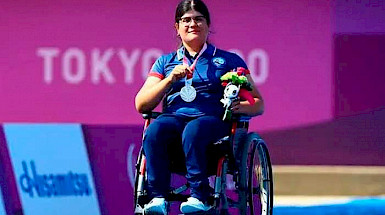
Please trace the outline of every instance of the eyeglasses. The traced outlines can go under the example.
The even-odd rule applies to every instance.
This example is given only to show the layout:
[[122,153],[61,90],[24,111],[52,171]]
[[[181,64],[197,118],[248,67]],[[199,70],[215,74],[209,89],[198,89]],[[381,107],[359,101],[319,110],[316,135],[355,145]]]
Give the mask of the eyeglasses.
[[191,24],[192,20],[194,20],[197,25],[202,25],[206,20],[204,16],[197,16],[195,17],[184,17],[180,18],[180,22],[185,26],[187,26]]

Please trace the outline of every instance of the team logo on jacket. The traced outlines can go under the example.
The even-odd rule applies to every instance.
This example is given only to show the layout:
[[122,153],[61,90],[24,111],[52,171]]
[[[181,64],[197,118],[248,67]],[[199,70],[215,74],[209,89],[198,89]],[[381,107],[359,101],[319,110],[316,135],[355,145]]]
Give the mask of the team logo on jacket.
[[226,63],[225,59],[220,57],[216,57],[212,59],[212,62],[215,66],[220,67],[224,66]]

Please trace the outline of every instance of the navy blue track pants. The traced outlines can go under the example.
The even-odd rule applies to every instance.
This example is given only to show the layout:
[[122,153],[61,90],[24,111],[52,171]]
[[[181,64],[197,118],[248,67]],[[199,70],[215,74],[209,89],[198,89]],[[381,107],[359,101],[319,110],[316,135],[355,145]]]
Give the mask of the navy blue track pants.
[[202,201],[206,201],[209,194],[209,188],[207,168],[207,151],[208,145],[213,143],[225,136],[228,135],[231,127],[230,123],[224,122],[219,117],[209,116],[203,116],[195,118],[168,114],[163,114],[151,123],[145,132],[143,143],[143,147],[147,162],[148,189],[152,197],[166,197],[169,191],[171,174],[170,169],[170,158],[183,156],[184,151],[185,164],[187,172],[186,179],[190,184],[191,192],[191,196],[198,198]]

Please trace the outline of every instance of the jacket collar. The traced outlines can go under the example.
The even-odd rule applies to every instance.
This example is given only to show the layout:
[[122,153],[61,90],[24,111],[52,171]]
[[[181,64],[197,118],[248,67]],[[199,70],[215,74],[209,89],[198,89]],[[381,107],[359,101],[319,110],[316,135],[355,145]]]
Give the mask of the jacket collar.
[[[207,44],[207,48],[202,55],[207,55],[214,56],[216,52],[216,47],[214,46],[215,45]],[[178,61],[182,61],[183,60],[184,50],[185,49],[183,45],[182,47],[180,47],[177,51],[177,57]]]

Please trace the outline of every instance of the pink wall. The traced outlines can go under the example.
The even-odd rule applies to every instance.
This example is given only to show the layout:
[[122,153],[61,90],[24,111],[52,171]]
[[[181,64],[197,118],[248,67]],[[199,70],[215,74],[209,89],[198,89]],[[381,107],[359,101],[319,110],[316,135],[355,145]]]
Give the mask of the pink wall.
[[385,35],[353,35],[346,34],[335,36],[335,44],[336,48],[335,53],[335,83],[336,87],[335,104],[335,117],[339,117],[355,115],[366,113],[377,110],[385,110],[385,54]]
[[334,22],[333,24],[334,28],[334,32],[340,34],[347,33],[345,34],[380,33],[385,33],[385,2],[378,0],[337,0],[333,2],[333,14],[332,12]]
[[[0,66],[1,75],[0,84],[0,122],[75,122],[97,124],[139,124],[143,121],[134,108],[134,97],[144,80],[143,76],[159,54],[172,51],[178,45],[173,28],[173,15],[177,1],[165,3],[160,1],[89,1],[47,1],[5,1],[0,8],[1,19],[6,21],[0,26],[1,33]],[[210,39],[216,46],[227,50],[236,48],[246,60],[266,101],[266,111],[263,117],[254,120],[251,127],[261,130],[270,130],[316,123],[331,119],[332,115],[331,81],[332,77],[330,8],[327,3],[316,3],[312,1],[227,1],[207,1],[213,19],[212,32]]]
[[381,1],[355,1],[353,0],[347,1],[340,0],[336,2],[333,22],[334,30],[334,75],[335,97],[335,118],[357,115],[381,110],[385,111],[385,84],[385,68],[385,3]]
[[[138,152],[142,119],[134,110],[133,99],[144,80],[142,73],[146,73],[155,55],[173,50],[177,43],[172,25],[176,0],[166,4],[161,1],[73,1],[17,1],[5,0],[0,7],[0,122],[78,122],[88,124],[83,126],[91,165],[98,191],[102,214],[118,214],[131,211],[132,193],[129,164]],[[322,1],[266,1],[244,1],[216,0],[207,2],[212,14],[213,21],[211,41],[222,49],[238,49],[258,79],[258,85],[266,100],[266,114],[252,121],[251,128],[260,131],[269,145],[273,163],[277,164],[348,165],[384,165],[383,155],[384,131],[384,54],[385,8],[374,1],[336,0],[331,7]],[[6,199],[8,211],[17,210],[21,207],[12,181],[10,165],[2,162],[0,172],[10,178],[2,194],[9,194]],[[50,50],[53,55],[51,67],[44,67],[43,50]],[[9,160],[5,147],[0,147],[1,161]],[[0,144],[5,145],[5,140],[0,129]],[[79,59],[84,70],[75,66]],[[266,60],[266,67],[260,66],[260,60]],[[125,195],[117,196],[117,191],[122,191]],[[134,125],[105,125],[125,123]]]

